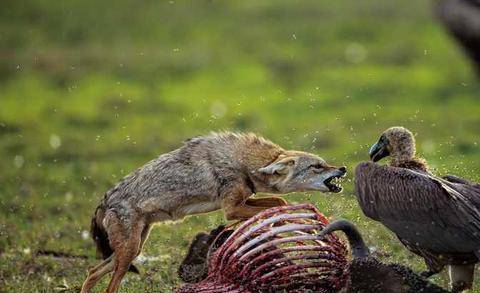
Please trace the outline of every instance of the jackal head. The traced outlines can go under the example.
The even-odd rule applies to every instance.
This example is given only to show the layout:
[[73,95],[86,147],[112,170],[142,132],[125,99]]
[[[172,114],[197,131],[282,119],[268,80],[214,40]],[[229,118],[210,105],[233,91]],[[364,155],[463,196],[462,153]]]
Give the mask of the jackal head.
[[345,166],[337,167],[329,165],[321,158],[315,155],[309,153],[293,151],[288,151],[278,157],[276,161],[264,167],[258,169],[258,172],[266,176],[266,185],[270,187],[274,191],[281,193],[286,193],[300,191],[311,191],[332,192],[337,193],[343,190],[341,185],[332,182],[345,176],[347,170]]

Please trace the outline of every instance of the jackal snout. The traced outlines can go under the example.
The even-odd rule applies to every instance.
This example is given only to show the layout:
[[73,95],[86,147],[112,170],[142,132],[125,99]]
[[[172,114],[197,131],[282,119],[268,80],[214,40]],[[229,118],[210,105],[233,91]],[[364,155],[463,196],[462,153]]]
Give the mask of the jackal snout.
[[347,171],[345,166],[338,167],[330,165],[321,158],[315,155],[308,153],[291,151],[293,152],[287,152],[281,156],[274,162],[269,165],[259,169],[258,172],[262,173],[269,176],[268,180],[271,185],[280,192],[285,193],[296,191],[307,191],[312,190],[324,192],[340,192],[342,189],[341,185],[331,182],[337,179],[344,177]]

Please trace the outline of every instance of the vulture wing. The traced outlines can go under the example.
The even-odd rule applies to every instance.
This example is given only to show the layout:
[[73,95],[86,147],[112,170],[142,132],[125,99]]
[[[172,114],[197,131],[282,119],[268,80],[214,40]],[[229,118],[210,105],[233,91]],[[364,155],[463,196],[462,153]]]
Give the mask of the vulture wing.
[[[480,193],[480,184],[452,175],[447,175],[442,177],[442,179],[446,180],[451,183],[455,184],[457,191],[458,191],[465,195],[474,206],[479,210],[480,210],[480,196],[478,196],[478,193]],[[469,192],[472,188],[477,191],[476,192]],[[466,189],[464,190],[462,192],[462,189]]]
[[372,162],[362,162],[356,168],[355,181],[356,193],[360,205],[365,215],[380,222],[395,233],[398,237],[418,246],[427,249],[440,253],[465,253],[480,251],[480,189],[470,184],[451,182],[426,173],[419,172],[408,169],[377,165]]

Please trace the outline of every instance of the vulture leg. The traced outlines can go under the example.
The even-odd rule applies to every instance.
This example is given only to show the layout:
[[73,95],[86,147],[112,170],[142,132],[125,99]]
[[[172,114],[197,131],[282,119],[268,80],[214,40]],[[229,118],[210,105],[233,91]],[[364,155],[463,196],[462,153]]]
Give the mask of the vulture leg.
[[474,274],[475,264],[470,264],[468,265],[449,265],[449,274],[452,290],[452,292],[462,292],[465,290],[471,289],[473,285]]

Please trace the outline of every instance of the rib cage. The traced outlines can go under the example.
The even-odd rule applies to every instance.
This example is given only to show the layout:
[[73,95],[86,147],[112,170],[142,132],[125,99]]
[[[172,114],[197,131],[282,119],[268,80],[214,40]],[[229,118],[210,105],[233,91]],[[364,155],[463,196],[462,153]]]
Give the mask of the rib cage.
[[210,293],[231,292],[320,292],[338,292],[345,284],[347,277],[347,250],[345,246],[335,235],[331,234],[320,240],[317,234],[328,224],[328,220],[311,204],[300,204],[300,205],[276,207],[264,211],[239,225],[231,236],[212,255],[209,260],[209,271],[208,276],[204,281],[194,284],[186,284],[180,287],[176,292],[206,292]]

